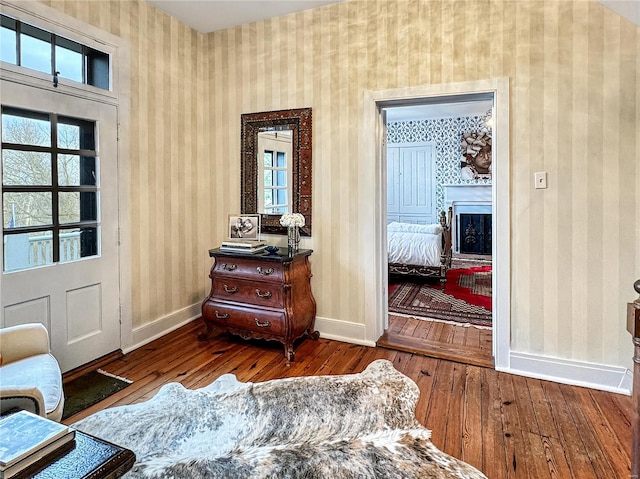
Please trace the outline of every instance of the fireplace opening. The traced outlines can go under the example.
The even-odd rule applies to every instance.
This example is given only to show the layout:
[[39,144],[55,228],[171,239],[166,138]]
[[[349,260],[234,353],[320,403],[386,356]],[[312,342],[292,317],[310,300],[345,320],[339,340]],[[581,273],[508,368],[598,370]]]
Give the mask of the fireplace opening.
[[487,255],[492,255],[492,238],[491,234],[492,228],[492,214],[476,213],[464,213],[459,215],[458,234],[458,243],[460,253]]

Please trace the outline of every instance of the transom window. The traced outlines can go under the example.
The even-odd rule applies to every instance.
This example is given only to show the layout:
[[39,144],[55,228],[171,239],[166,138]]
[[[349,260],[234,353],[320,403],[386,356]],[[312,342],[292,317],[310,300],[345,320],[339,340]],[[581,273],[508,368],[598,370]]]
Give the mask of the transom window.
[[32,111],[2,106],[2,193],[4,256],[4,271],[14,271],[47,264],[72,261],[99,254],[99,165],[96,147],[96,126],[95,122],[48,113]]
[[108,90],[110,86],[110,61],[109,54],[105,53],[4,15],[0,15],[0,61],[54,75],[58,71],[58,77]]

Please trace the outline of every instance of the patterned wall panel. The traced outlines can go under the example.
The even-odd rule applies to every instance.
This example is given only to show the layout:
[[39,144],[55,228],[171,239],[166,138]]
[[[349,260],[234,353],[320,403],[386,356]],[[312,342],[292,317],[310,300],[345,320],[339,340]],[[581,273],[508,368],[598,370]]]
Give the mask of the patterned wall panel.
[[460,178],[460,164],[462,157],[460,145],[461,135],[467,132],[480,131],[483,125],[484,118],[480,116],[445,118],[391,122],[387,123],[387,140],[388,144],[397,143],[435,142],[436,158],[436,212],[444,211],[445,201],[445,194],[444,185],[491,184],[491,179],[466,180]]

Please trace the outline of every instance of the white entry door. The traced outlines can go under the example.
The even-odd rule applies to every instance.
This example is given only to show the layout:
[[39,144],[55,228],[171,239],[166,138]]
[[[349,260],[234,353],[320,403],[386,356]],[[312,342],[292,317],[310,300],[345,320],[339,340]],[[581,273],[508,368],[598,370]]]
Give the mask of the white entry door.
[[46,326],[50,334],[52,351],[65,372],[120,348],[117,152],[117,110],[116,106],[2,80],[0,91],[2,114],[3,269],[1,283],[2,327],[38,321]]

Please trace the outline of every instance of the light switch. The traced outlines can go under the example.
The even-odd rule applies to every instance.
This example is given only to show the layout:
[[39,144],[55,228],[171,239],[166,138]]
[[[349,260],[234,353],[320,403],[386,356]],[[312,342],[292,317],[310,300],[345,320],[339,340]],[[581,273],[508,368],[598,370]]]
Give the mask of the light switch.
[[546,189],[547,187],[547,172],[536,172],[534,174],[535,188],[538,189]]

